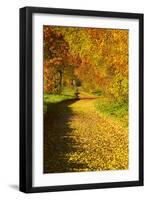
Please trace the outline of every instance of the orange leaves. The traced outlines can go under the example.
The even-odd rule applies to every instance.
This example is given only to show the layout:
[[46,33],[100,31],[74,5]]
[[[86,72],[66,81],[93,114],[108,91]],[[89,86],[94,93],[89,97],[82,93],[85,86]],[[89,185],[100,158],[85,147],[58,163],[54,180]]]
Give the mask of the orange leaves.
[[[75,79],[81,80],[83,89],[90,91],[99,88],[106,94],[110,95],[110,83],[113,82],[113,83],[117,82],[117,73],[125,80],[125,84],[123,84],[124,91],[128,91],[125,87],[129,87],[127,82],[128,78],[128,30],[107,29],[95,28],[64,27],[52,26],[44,26],[43,30],[44,42],[44,61],[49,63],[47,66],[44,66],[45,70],[45,74],[44,75],[46,80],[45,84],[51,84],[49,79],[55,82],[51,85],[59,85],[53,77],[59,76],[58,75],[59,70],[63,75],[62,79],[65,84]],[[115,83],[116,91],[120,88]],[[53,90],[49,88],[48,92],[52,92]]]
[[[64,39],[63,35],[59,31],[55,31],[53,27],[49,26],[44,26],[43,29],[43,46],[44,66],[44,88],[45,92],[50,93],[55,92],[55,93],[60,91],[61,85],[62,84],[61,81],[62,77],[61,76],[65,67],[66,62],[68,53],[68,44]],[[59,73],[60,71],[60,75]]]

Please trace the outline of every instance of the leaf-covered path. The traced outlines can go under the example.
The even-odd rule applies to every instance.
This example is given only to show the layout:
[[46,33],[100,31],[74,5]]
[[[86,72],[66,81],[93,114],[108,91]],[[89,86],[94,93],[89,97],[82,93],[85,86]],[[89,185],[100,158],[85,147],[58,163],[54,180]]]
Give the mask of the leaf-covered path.
[[48,106],[48,110],[44,117],[44,173],[72,172],[87,171],[103,170],[124,169],[128,169],[128,129],[122,126],[120,122],[110,117],[104,115],[96,110],[94,105],[96,100],[94,99],[84,99],[82,100],[72,100],[64,101],[60,103],[54,104]]

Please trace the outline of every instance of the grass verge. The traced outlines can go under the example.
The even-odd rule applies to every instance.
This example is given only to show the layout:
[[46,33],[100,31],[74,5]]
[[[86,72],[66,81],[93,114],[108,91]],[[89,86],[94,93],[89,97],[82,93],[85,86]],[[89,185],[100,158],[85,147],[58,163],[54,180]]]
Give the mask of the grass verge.
[[44,94],[44,113],[48,112],[47,111],[47,105],[51,104],[52,103],[58,103],[62,101],[70,99],[74,99],[75,97],[75,95],[73,94],[68,94],[70,95],[64,94]]
[[97,110],[104,114],[108,116],[110,116],[116,119],[117,119],[123,123],[123,126],[128,126],[128,103],[120,103],[113,101],[111,101],[105,98],[101,98],[97,100],[95,105]]

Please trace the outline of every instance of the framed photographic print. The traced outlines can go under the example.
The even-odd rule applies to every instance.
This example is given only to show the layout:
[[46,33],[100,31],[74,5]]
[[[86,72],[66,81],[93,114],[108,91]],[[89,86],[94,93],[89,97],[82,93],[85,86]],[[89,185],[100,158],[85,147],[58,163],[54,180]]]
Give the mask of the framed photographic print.
[[75,190],[137,186],[143,186],[143,14],[81,10],[75,10],[50,8],[26,7],[20,9],[20,191],[29,193],[36,192],[45,192],[69,190]]

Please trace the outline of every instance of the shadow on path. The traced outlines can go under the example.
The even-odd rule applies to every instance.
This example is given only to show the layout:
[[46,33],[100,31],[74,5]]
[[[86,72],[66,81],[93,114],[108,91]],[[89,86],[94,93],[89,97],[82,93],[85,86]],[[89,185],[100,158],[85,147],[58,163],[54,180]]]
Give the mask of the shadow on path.
[[[73,103],[77,101],[78,100],[67,100],[62,102],[49,104],[48,105],[47,113],[44,116],[44,173],[55,173],[68,172],[72,172],[77,171],[78,168],[82,169],[86,167],[86,163],[80,163],[71,161],[70,158],[69,154],[73,153],[77,151],[77,148],[79,153],[79,148],[76,142],[72,136],[72,132],[73,130],[70,126],[70,120],[71,118],[74,114],[72,110],[69,106]],[[82,147],[80,147],[80,151],[83,151]]]

